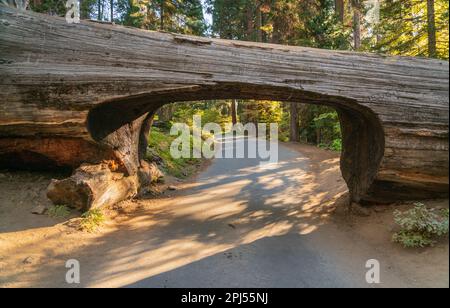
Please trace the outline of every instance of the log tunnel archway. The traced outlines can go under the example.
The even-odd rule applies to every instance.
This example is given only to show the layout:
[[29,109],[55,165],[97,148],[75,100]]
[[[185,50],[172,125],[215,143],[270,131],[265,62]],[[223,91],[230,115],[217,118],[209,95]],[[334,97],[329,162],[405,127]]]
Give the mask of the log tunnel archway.
[[[72,177],[52,184],[48,192],[56,203],[62,195],[70,196],[72,205],[78,207],[95,206],[130,196],[151,181],[153,169],[141,161],[139,154],[144,148],[142,135],[149,126],[153,112],[165,103],[206,99],[265,99],[330,105],[338,110],[343,128],[344,148],[341,161],[343,175],[355,200],[386,201],[448,196],[449,62],[429,59],[387,56],[205,38],[141,30],[83,21],[79,24],[67,24],[64,19],[30,12],[20,11],[0,5],[0,167],[10,166],[12,156],[26,167],[36,162],[50,162],[57,166],[79,167]],[[95,198],[91,190],[94,185],[104,190],[101,198]],[[55,185],[59,185],[60,195],[52,195]],[[105,166],[104,161],[113,161],[113,166]],[[112,180],[115,185],[104,185]]]
[[[382,160],[384,152],[384,133],[380,122],[376,115],[370,110],[354,101],[341,97],[330,97],[316,93],[309,93],[302,91],[290,91],[287,95],[285,90],[274,87],[257,87],[250,85],[242,85],[234,84],[223,87],[208,87],[204,89],[173,91],[120,99],[100,104],[90,111],[87,118],[87,126],[92,138],[101,144],[108,145],[114,144],[119,157],[126,157],[127,160],[121,162],[127,173],[135,172],[143,158],[147,147],[147,139],[153,116],[160,107],[171,102],[183,102],[220,99],[249,99],[287,101],[326,105],[332,107],[338,112],[343,136],[343,150],[341,154],[341,170],[350,192],[351,198],[355,201],[370,200],[370,190]],[[133,130],[135,137],[129,139],[131,127],[137,127]],[[122,155],[126,152],[132,152],[132,155]],[[135,147],[130,149],[131,143]]]

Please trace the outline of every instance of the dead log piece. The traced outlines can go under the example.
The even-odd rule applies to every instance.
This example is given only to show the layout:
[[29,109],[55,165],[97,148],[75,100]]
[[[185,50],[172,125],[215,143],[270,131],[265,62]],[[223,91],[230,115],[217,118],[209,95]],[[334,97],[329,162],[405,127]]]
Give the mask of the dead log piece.
[[113,205],[123,200],[134,197],[139,194],[145,193],[151,184],[159,179],[162,175],[159,170],[155,165],[143,162],[144,167],[140,168],[134,175],[128,176],[121,172],[112,171],[110,166],[106,163],[91,165],[86,164],[79,167],[71,177],[61,180],[52,180],[47,190],[47,197],[55,204],[62,204],[70,206],[83,211],[95,208]]

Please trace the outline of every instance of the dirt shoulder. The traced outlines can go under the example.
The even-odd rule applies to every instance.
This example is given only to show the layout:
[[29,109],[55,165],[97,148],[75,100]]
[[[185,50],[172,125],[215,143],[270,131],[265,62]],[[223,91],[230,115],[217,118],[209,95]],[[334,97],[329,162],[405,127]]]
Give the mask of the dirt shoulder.
[[[388,256],[389,264],[395,264],[395,275],[413,277],[410,286],[448,287],[449,256],[448,238],[444,239],[434,247],[425,249],[405,249],[390,241],[395,227],[392,214],[395,209],[407,209],[411,204],[384,205],[370,208],[366,217],[352,215],[342,209],[346,201],[346,186],[339,172],[339,154],[305,145],[285,144],[290,149],[296,150],[309,158],[302,160],[306,167],[304,180],[313,183],[305,192],[309,196],[301,207],[307,217],[294,206],[289,211],[279,210],[285,216],[279,217],[262,208],[241,212],[242,202],[228,204],[210,211],[206,202],[204,206],[198,203],[200,199],[190,202],[190,193],[199,186],[195,177],[182,181],[171,179],[166,182],[159,192],[141,199],[127,201],[105,210],[108,220],[97,233],[86,233],[75,229],[70,222],[81,214],[74,211],[67,219],[56,219],[30,213],[38,205],[50,205],[45,195],[45,190],[51,179],[62,175],[27,172],[0,172],[0,287],[27,287],[64,286],[64,261],[73,256],[83,260],[97,285],[110,285],[102,282],[102,275],[108,274],[112,280],[121,273],[110,272],[112,265],[122,268],[122,272],[137,275],[145,271],[150,276],[208,256],[253,240],[270,237],[279,224],[280,230],[293,224],[297,216],[305,223],[316,226],[317,245],[322,244],[342,253],[335,254],[343,262],[350,262],[352,254],[380,252]],[[435,200],[426,202],[428,206],[448,207],[448,200]],[[364,247],[353,247],[354,243],[364,243]],[[202,164],[202,170],[207,169],[209,162]],[[99,265],[106,262],[110,266],[103,268]],[[176,186],[174,190],[166,190],[171,185]],[[214,202],[216,197],[204,196]],[[326,238],[329,233],[335,234],[333,238]]]
[[[348,194],[337,193],[341,196],[336,199],[334,203],[327,206],[328,210],[332,213],[329,217],[335,225],[353,239],[365,242],[374,251],[381,251],[390,256],[392,264],[399,265],[399,271],[405,273],[414,272],[415,281],[411,281],[412,285],[434,287],[449,287],[449,236],[441,238],[434,247],[415,249],[407,249],[392,241],[392,234],[399,230],[394,221],[394,210],[406,211],[414,206],[413,202],[399,202],[392,204],[375,204],[351,214],[348,209]],[[323,163],[339,156],[337,152],[318,150],[313,146],[288,143],[287,146],[302,153],[307,153],[309,157],[321,176],[319,180],[335,192],[342,192],[342,187],[336,187],[335,178],[341,178],[340,174],[335,171],[332,175],[325,170],[329,169]],[[421,200],[427,207],[439,209],[444,208],[449,208],[449,199],[440,199],[438,200]],[[338,161],[334,161],[334,166],[338,169]]]

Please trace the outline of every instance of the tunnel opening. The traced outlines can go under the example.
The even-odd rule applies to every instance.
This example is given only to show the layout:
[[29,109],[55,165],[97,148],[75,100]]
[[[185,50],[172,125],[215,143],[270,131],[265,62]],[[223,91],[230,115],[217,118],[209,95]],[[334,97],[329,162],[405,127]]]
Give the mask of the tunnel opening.
[[223,84],[213,86],[180,88],[132,96],[111,100],[98,105],[89,112],[87,122],[87,127],[93,139],[98,143],[112,147],[118,154],[119,158],[129,174],[135,172],[146,153],[148,142],[147,137],[150,131],[155,115],[160,108],[168,104],[185,102],[216,100],[244,100],[277,101],[287,103],[294,102],[331,107],[338,113],[342,136],[342,148],[340,166],[343,177],[347,184],[352,200],[357,202],[371,201],[371,187],[381,163],[384,152],[384,133],[378,117],[370,110],[364,106],[349,98],[326,95],[288,88],[240,84]]

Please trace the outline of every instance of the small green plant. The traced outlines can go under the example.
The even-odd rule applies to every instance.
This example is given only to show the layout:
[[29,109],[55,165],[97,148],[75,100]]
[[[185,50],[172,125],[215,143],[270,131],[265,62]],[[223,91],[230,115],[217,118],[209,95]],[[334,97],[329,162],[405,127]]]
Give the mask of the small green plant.
[[[173,158],[170,152],[171,143],[177,138],[177,136],[173,136],[167,131],[155,127],[150,131],[149,142],[149,147],[147,151],[147,160],[154,161],[157,157],[157,162],[162,170],[168,174],[180,178],[185,178],[195,171],[196,167],[201,163],[201,159],[191,158]],[[193,138],[191,136],[190,149],[191,154],[194,150]],[[202,137],[206,138],[206,134]],[[199,151],[202,149],[195,149]]]
[[449,213],[450,213],[449,209],[442,209],[441,212],[442,216],[448,220],[449,218]]
[[317,146],[320,148],[335,151],[339,152],[342,151],[342,139],[340,138],[336,138],[338,139],[334,139],[331,143],[319,143]]
[[70,215],[70,211],[68,207],[64,205],[54,205],[49,208],[47,212],[47,215],[52,218],[65,218],[69,216]]
[[103,213],[100,209],[92,209],[82,214],[80,224],[80,229],[87,232],[94,232],[102,225],[105,220],[105,217]]
[[342,152],[342,139],[340,138],[336,138],[338,139],[334,139],[331,144],[330,147],[331,150],[340,152],[341,150]]
[[405,212],[395,211],[394,216],[395,222],[399,225],[401,229],[393,235],[393,241],[401,244],[405,247],[410,248],[433,246],[436,242],[437,238],[448,234],[449,228],[449,213],[448,209],[440,210],[440,213],[434,209],[429,209],[422,203],[415,203],[414,208]]

